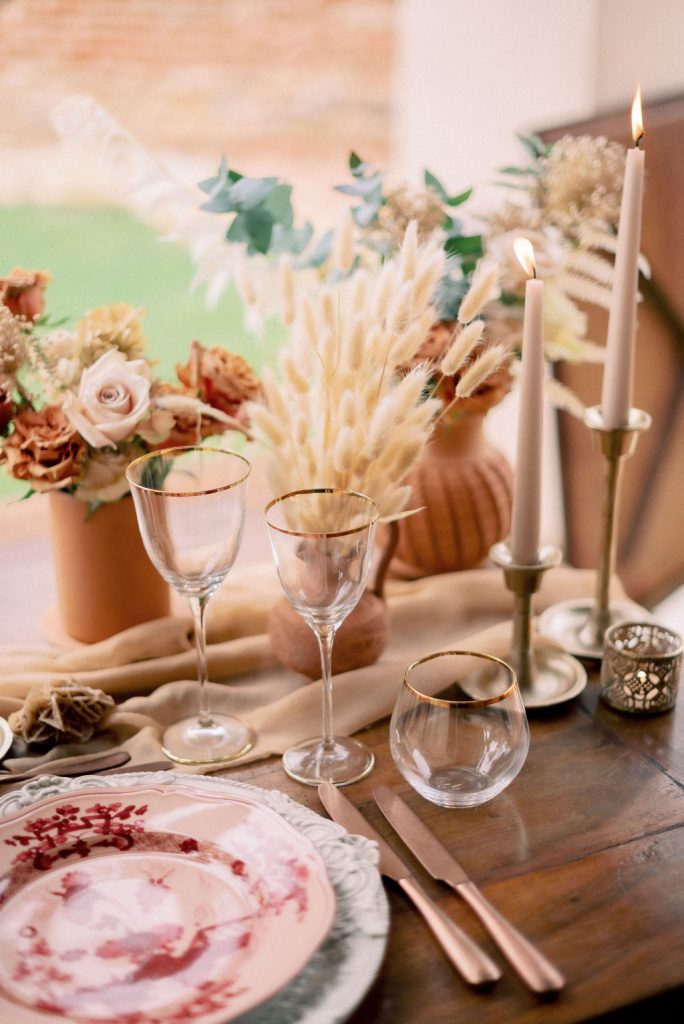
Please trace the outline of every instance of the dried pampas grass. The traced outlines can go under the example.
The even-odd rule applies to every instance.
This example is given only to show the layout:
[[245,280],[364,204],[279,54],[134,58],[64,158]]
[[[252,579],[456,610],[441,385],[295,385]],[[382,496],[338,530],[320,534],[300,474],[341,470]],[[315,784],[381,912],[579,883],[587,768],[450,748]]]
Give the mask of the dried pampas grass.
[[359,271],[335,283],[297,292],[298,281],[295,277],[295,314],[289,337],[280,354],[279,376],[265,374],[263,403],[252,403],[249,409],[254,437],[264,445],[267,476],[275,493],[309,487],[334,487],[359,491],[375,499],[384,518],[398,517],[410,499],[410,489],[403,482],[422,452],[442,403],[428,396],[432,366],[417,365],[407,373],[399,369],[417,353],[435,317],[429,301],[444,270],[444,257],[438,249],[418,245],[416,225],[410,225],[399,253],[375,271]]

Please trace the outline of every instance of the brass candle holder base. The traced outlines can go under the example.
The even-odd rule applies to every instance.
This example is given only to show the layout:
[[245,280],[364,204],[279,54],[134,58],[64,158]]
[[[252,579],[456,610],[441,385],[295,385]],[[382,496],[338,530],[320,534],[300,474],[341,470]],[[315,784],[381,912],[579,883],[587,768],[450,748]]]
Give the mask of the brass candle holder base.
[[514,594],[512,647],[507,658],[516,673],[522,698],[526,708],[546,707],[564,702],[578,695],[586,686],[587,674],[580,662],[566,652],[555,648],[540,638],[532,643],[531,599],[538,589],[544,572],[560,563],[562,553],[551,545],[540,548],[538,564],[530,565],[514,564],[509,543],[498,543],[491,548],[490,557],[503,570],[506,588]]
[[603,653],[603,638],[606,631],[613,625],[626,621],[648,621],[651,617],[650,613],[638,604],[630,601],[612,601],[607,609],[601,610],[593,598],[581,598],[558,603],[545,610],[539,618],[539,629],[543,634],[556,640],[567,653],[575,657],[590,660],[601,660]]
[[540,616],[539,625],[541,631],[558,642],[566,652],[577,657],[598,660],[602,659],[604,634],[610,626],[629,619],[650,620],[650,613],[632,601],[610,602],[610,582],[615,563],[617,513],[622,470],[624,462],[635,450],[639,435],[650,427],[651,417],[640,409],[630,408],[627,427],[608,429],[604,425],[601,407],[592,407],[586,410],[584,422],[591,432],[594,446],[604,457],[604,470],[600,557],[597,578],[595,599],[582,598],[553,605]]

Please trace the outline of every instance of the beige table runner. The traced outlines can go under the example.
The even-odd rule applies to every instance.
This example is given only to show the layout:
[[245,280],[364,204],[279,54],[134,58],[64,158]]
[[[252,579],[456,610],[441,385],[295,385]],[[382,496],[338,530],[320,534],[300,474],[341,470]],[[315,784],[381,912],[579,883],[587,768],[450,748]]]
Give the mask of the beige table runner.
[[[31,685],[60,676],[107,690],[119,699],[138,693],[117,706],[89,744],[56,747],[40,760],[50,761],[114,746],[128,750],[135,764],[161,757],[159,740],[165,725],[197,710],[197,688],[190,622],[184,618],[168,618],[139,626],[99,644],[67,650],[32,647],[0,647],[0,714],[6,717],[20,705]],[[509,649],[512,596],[504,589],[501,571],[490,568],[436,576],[413,582],[394,581],[388,585],[387,600],[391,624],[390,643],[380,660],[372,666],[334,677],[335,727],[341,733],[352,733],[391,713],[405,667],[424,653],[455,646],[505,656]],[[257,732],[256,745],[236,764],[284,752],[290,744],[320,732],[321,682],[308,683],[275,663],[265,629],[269,610],[281,592],[271,566],[253,567],[230,578],[211,604],[208,656],[212,707],[244,718]],[[547,573],[535,602],[536,612],[557,601],[593,594],[594,574],[590,571],[559,568]],[[19,771],[38,759],[7,759],[5,766]]]

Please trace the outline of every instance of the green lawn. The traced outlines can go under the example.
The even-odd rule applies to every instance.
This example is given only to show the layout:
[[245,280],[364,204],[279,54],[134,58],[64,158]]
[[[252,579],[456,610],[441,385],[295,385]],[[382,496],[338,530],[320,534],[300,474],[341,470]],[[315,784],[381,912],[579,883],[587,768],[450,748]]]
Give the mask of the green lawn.
[[[221,345],[244,355],[257,370],[272,357],[280,336],[277,323],[269,324],[264,339],[256,339],[243,328],[240,301],[233,290],[225,294],[215,309],[208,310],[202,291],[190,292],[193,268],[186,248],[160,240],[155,231],[125,211],[114,207],[47,207],[26,205],[0,208],[0,277],[15,266],[48,270],[54,278],[47,291],[47,309],[52,319],[68,318],[69,323],[77,320],[87,309],[120,301],[145,308],[144,324],[152,357],[158,360],[160,377],[173,380],[175,362],[185,361],[190,340],[197,337],[206,346]],[[0,473],[0,495],[17,494],[17,487]]]

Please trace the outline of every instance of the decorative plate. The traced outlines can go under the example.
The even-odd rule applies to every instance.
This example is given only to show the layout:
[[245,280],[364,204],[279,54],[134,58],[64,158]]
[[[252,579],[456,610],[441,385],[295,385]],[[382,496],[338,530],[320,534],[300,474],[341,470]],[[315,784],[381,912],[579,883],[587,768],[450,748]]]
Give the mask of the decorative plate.
[[[283,796],[225,780],[161,773],[66,780],[42,779],[0,800],[0,814],[13,814],[0,822],[0,1020],[21,1015],[22,1024],[57,1021],[84,1024],[223,1024],[238,1017],[249,1024],[303,1022],[319,1024],[343,1020],[363,994],[380,964],[387,928],[387,909],[371,845],[349,837],[337,826]],[[357,943],[350,939],[351,910],[359,942],[371,956],[370,971],[346,979],[343,947],[354,961]]]

